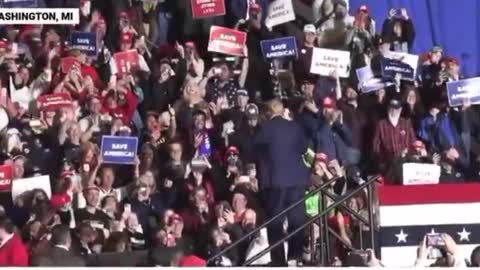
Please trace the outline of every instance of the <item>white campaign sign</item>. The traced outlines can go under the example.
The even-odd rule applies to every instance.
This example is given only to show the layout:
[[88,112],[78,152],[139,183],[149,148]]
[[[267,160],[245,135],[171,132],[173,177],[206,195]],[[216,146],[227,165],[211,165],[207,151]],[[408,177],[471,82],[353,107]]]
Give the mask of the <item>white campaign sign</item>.
[[406,163],[402,165],[403,179],[403,185],[417,185],[434,184],[438,184],[441,173],[441,169],[440,166],[434,164],[416,163]]
[[318,74],[324,76],[329,76],[335,71],[337,72],[339,77],[345,78],[349,77],[350,67],[350,52],[346,51],[326,49],[314,48],[313,50],[312,61],[310,71],[311,73]]
[[292,0],[275,0],[269,4],[267,17],[265,21],[265,25],[270,28],[274,26],[292,21],[296,19],[293,7]]
[[12,187],[11,191],[12,195],[12,199],[14,202],[16,198],[22,194],[27,191],[30,191],[34,189],[41,189],[46,192],[48,198],[51,198],[51,192],[50,177],[47,175],[43,176],[40,176],[28,178],[16,179],[12,180]]
[[417,69],[419,61],[419,57],[420,56],[411,54],[400,52],[395,52],[391,51],[387,53],[386,58],[398,60],[408,65],[413,68],[415,78],[417,75]]

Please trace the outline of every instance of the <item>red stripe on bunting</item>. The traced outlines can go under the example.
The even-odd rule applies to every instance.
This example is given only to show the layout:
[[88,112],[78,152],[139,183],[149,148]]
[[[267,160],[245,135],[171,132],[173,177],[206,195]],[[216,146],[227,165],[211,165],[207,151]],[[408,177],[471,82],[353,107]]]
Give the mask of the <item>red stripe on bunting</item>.
[[379,201],[380,205],[400,205],[423,204],[452,203],[465,203],[480,202],[480,184],[472,183],[466,184],[449,184],[429,185],[407,186],[378,186]]

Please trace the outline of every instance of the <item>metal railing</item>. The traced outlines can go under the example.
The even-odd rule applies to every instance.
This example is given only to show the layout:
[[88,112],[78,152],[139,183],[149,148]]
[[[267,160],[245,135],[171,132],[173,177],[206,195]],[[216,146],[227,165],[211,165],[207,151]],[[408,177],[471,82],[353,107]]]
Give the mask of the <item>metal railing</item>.
[[276,215],[265,222],[260,226],[256,227],[256,228],[234,242],[207,260],[207,265],[216,259],[227,253],[228,251],[237,246],[244,241],[248,239],[253,235],[257,233],[264,228],[279,218],[283,217],[287,212],[301,204],[305,202],[309,198],[321,192],[325,188],[329,186],[337,180],[337,178],[333,178],[311,191],[300,200],[293,204]]
[[[339,206],[348,213],[352,218],[356,219],[360,222],[359,231],[359,238],[360,249],[363,249],[363,230],[362,225],[369,226],[370,242],[370,246],[373,250],[375,246],[375,233],[373,212],[373,208],[374,204],[373,199],[372,183],[378,179],[378,176],[369,180],[370,184],[366,186],[367,192],[367,200],[368,220],[366,219],[354,210],[343,204]],[[352,245],[346,241],[338,234],[334,230],[328,226],[327,220],[324,216],[323,222],[318,222],[316,223],[320,228],[324,228],[325,237],[320,239],[320,245],[325,247],[325,255],[321,251],[321,257],[322,265],[325,260],[331,260],[330,253],[329,236],[331,235],[345,247],[350,250],[356,249]],[[322,208],[326,205],[325,201],[325,197],[329,197],[331,199],[335,201],[339,196],[328,191],[322,189],[322,194],[324,195],[322,199]]]
[[[312,224],[318,219],[327,215],[331,211],[340,206],[346,201],[355,196],[365,188],[369,188],[371,184],[377,180],[378,176],[373,177],[355,189],[330,205],[311,218],[305,223],[299,227],[276,242],[272,244],[267,248],[258,253],[254,256],[245,262],[244,262],[243,266],[247,266],[253,263],[260,258],[278,246],[282,244],[296,234],[303,231],[306,228]],[[332,179],[330,181],[324,184],[314,191],[321,191],[325,187],[332,183]],[[373,248],[374,241],[373,230],[371,230],[372,237],[371,238]],[[373,229],[373,220],[370,224],[371,229]],[[283,211],[281,214],[283,215],[287,211]],[[280,214],[273,217],[278,218]],[[328,226],[325,226],[327,231],[328,233]],[[289,210],[294,207],[288,207]],[[373,207],[369,204],[369,208]],[[302,203],[305,199],[299,202]],[[296,203],[295,206],[300,203]],[[264,224],[262,227],[266,226]]]

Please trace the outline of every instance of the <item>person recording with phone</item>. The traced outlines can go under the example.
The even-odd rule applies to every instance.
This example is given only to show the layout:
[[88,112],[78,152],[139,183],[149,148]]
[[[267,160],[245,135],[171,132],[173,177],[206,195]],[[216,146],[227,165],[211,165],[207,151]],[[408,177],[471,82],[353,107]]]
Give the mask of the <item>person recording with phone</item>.
[[189,170],[190,171],[187,177],[184,189],[184,193],[188,194],[192,192],[199,187],[203,187],[207,193],[207,200],[208,204],[213,204],[215,201],[214,189],[212,185],[210,178],[209,164],[205,157],[200,157],[202,158],[193,159],[191,163],[187,167],[187,174]]
[[197,110],[192,113],[192,126],[190,130],[190,134],[191,142],[193,148],[190,153],[191,157],[201,157],[203,156],[209,158],[212,153],[212,135],[213,127],[208,127],[207,124],[208,124],[207,113],[202,110]]
[[215,217],[213,206],[208,204],[207,191],[201,186],[195,188],[193,191],[189,193],[189,203],[187,207],[184,207],[180,214],[184,222],[184,230],[183,228],[184,235],[193,240],[195,244],[194,249],[201,254],[205,254],[205,243],[207,243],[209,238],[209,233],[208,233],[210,224],[214,223]]
[[[467,267],[466,260],[461,253],[460,250],[455,241],[451,236],[445,233],[437,233],[433,234],[431,233],[425,235],[417,249],[417,258],[415,262],[415,267]],[[434,260],[433,264],[430,262]]]
[[195,42],[191,41],[187,41],[184,46],[183,46],[178,43],[174,46],[180,55],[181,59],[185,60],[187,73],[185,79],[188,80],[192,80],[198,83],[202,78],[205,69],[205,65],[203,59],[199,56]]
[[248,58],[243,58],[242,63],[242,68],[241,73],[236,79],[232,65],[226,62],[221,63],[212,67],[208,72],[205,78],[202,80],[201,85],[205,86],[206,92],[206,100],[211,102],[216,101],[219,97],[226,96],[228,103],[229,108],[234,106],[236,102],[237,92],[241,87],[244,87],[247,73],[248,69]]
[[154,193],[154,184],[150,183],[139,182],[135,186],[130,198],[125,202],[130,204],[132,212],[136,214],[139,222],[145,235],[150,235],[153,229],[156,225],[158,218],[162,216],[166,209],[165,205],[161,197],[158,193]]
[[383,23],[382,32],[382,37],[384,41],[390,44],[390,50],[397,52],[403,52],[407,53],[411,51],[415,37],[415,31],[413,23],[411,19],[408,14],[407,10],[404,8],[396,9],[394,8],[389,10],[387,17]]
[[180,69],[179,65],[175,66],[167,59],[161,59],[154,70],[154,75],[145,88],[144,92],[145,98],[141,106],[144,111],[154,111],[158,113],[161,113],[168,110],[168,105],[173,104],[180,95],[181,94],[175,91],[176,87],[179,86],[179,80],[183,79],[182,74],[178,74]]
[[436,83],[437,86],[441,86],[448,82],[455,81],[462,79],[462,76],[460,74],[460,65],[457,59],[456,59],[452,57],[446,57],[441,61],[440,66],[441,64],[441,69],[438,75]]

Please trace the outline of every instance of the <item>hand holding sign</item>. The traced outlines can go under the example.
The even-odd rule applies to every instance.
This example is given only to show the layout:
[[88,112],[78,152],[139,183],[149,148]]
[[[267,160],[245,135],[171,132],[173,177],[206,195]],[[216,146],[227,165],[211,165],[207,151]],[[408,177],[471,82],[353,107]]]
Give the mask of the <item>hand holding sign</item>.
[[311,67],[310,70],[311,73],[318,74],[324,76],[331,76],[332,72],[337,72],[339,77],[345,78],[349,78],[350,64],[350,52],[346,51],[325,49],[318,48],[314,48],[313,50]]
[[331,78],[335,79],[339,79],[339,74],[338,76],[339,72],[338,74],[338,69],[335,69],[331,71],[330,76]]
[[475,78],[471,78],[462,80],[447,82],[447,91],[449,104],[451,107],[464,106],[466,100],[468,100],[467,105],[476,104],[480,104],[480,76]]
[[104,163],[119,164],[134,164],[138,145],[138,138],[136,137],[105,136],[103,136],[101,146],[101,153]]
[[97,38],[95,33],[85,32],[72,32],[71,34],[70,41],[72,45],[72,49],[80,50],[81,52],[85,53],[90,56],[96,56],[97,52]]
[[472,104],[470,98],[466,98],[463,100],[463,104],[462,109],[464,111],[471,107]]
[[133,70],[138,68],[139,64],[139,56],[137,50],[128,50],[130,51],[118,52],[113,55],[114,60],[116,64],[117,72],[120,76],[124,74],[129,73]]
[[293,37],[284,37],[286,38],[281,38],[261,41],[261,46],[262,52],[265,58],[265,59],[269,60],[278,58],[291,57],[297,57],[297,48],[296,39]]
[[274,0],[269,4],[267,16],[265,20],[265,24],[268,28],[272,28],[274,26],[292,21],[296,19],[294,10],[292,0]]
[[210,35],[208,47],[208,51],[213,52],[221,53],[229,55],[240,56],[244,56],[245,54],[246,33],[239,31],[223,27],[217,26],[212,26],[210,30]]

